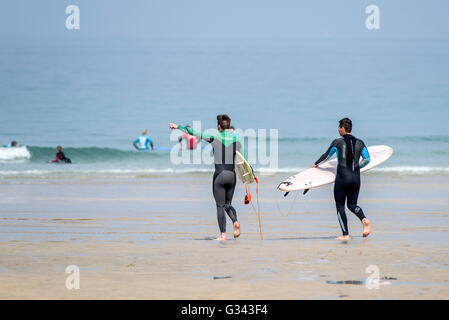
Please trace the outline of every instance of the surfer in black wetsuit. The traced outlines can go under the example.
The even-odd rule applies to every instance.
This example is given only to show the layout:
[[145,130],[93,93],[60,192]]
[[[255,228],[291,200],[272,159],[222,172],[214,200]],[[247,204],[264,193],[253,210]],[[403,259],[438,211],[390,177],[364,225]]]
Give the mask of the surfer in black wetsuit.
[[211,144],[213,149],[215,166],[215,172],[213,178],[213,194],[216,202],[218,222],[221,236],[214,240],[222,241],[226,241],[226,213],[233,222],[234,230],[234,237],[237,238],[240,234],[240,225],[237,219],[237,214],[235,208],[231,205],[236,183],[236,175],[234,167],[234,162],[235,152],[238,151],[244,155],[243,148],[243,144],[238,136],[234,135],[230,130],[230,124],[231,120],[226,114],[217,116],[217,120],[218,134],[210,134],[203,132],[197,131],[190,127],[184,127],[173,123],[169,123],[170,129],[178,129],[186,133],[197,137]]
[[52,163],[57,163],[61,162],[66,163],[71,163],[71,160],[65,156],[63,152],[62,151],[62,147],[60,146],[58,146],[56,150],[57,151],[56,155],[56,159],[55,160],[51,160]]
[[338,160],[338,164],[336,178],[334,186],[334,196],[336,204],[338,219],[342,230],[343,236],[336,238],[340,240],[350,240],[347,223],[347,219],[345,211],[345,203],[347,200],[347,205],[350,211],[354,213],[359,218],[363,224],[363,236],[366,237],[370,234],[370,225],[369,221],[365,216],[363,210],[357,204],[360,187],[360,169],[367,165],[370,161],[370,157],[367,149],[363,141],[354,137],[351,133],[352,129],[352,120],[345,118],[339,121],[339,126],[338,130],[341,138],[334,140],[328,149],[315,163],[312,167],[316,167],[321,163],[329,159],[332,155],[336,153]]

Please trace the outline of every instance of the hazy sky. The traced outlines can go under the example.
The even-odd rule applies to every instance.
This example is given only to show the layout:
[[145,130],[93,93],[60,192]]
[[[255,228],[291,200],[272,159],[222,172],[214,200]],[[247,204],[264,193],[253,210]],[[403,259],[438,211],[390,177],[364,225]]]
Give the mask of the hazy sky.
[[[0,35],[14,36],[19,35],[63,35],[69,32],[85,36],[109,35],[163,37],[326,37],[376,36],[397,37],[449,37],[449,0],[443,0],[307,0],[128,0],[37,0],[2,0],[0,15]],[[81,30],[69,31],[65,28],[65,8],[72,4],[78,5],[81,13]],[[380,11],[380,30],[368,31],[365,27],[365,8],[371,4],[379,5]]]

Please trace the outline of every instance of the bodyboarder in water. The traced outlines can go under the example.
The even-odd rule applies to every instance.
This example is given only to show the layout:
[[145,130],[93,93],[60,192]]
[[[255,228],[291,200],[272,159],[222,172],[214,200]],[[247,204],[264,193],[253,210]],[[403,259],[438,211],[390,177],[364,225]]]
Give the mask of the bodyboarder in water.
[[243,144],[240,139],[230,132],[230,127],[231,119],[226,115],[217,115],[217,120],[218,134],[210,134],[197,131],[189,127],[180,126],[174,123],[169,123],[170,129],[178,129],[184,132],[204,140],[212,145],[214,155],[215,171],[213,178],[213,194],[216,202],[217,214],[217,219],[221,235],[215,240],[222,241],[226,241],[226,213],[233,222],[234,230],[234,237],[237,238],[240,234],[240,225],[237,219],[237,214],[235,209],[232,205],[232,201],[236,182],[236,175],[234,167],[234,160],[235,152],[238,151],[243,154]]
[[51,160],[51,163],[61,163],[59,162],[66,163],[71,163],[71,160],[65,156],[66,155],[62,152],[62,148],[61,146],[57,146],[56,151],[56,158],[55,160]]
[[147,131],[146,129],[142,131],[142,135],[134,140],[133,143],[134,147],[138,150],[141,151],[145,151],[150,150],[150,146],[152,151],[153,149],[154,151],[154,146],[152,141],[148,135],[148,129]]
[[[352,129],[352,121],[348,118],[344,118],[339,121],[338,130],[341,138],[334,140],[328,149],[315,163],[312,167],[316,167],[321,163],[329,159],[333,154],[337,154],[338,164],[336,178],[334,186],[334,196],[336,204],[337,214],[339,222],[343,235],[337,238],[339,240],[350,240],[347,222],[347,217],[345,211],[345,203],[347,200],[347,205],[350,211],[354,213],[361,221],[363,225],[363,236],[366,237],[370,234],[370,222],[365,216],[362,208],[357,205],[358,197],[361,183],[360,178],[360,169],[367,165],[370,161],[369,153],[363,141],[354,137],[351,133]],[[359,158],[363,158],[361,162]]]

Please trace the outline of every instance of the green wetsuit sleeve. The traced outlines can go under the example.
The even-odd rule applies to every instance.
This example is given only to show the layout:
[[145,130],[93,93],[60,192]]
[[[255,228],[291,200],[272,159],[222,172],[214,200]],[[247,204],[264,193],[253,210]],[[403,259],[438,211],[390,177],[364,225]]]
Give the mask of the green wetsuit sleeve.
[[195,129],[189,127],[189,128],[182,126],[178,125],[178,129],[190,135],[192,135],[204,140],[210,143],[211,142],[215,139],[215,136],[212,134],[208,134],[200,131],[194,130]]

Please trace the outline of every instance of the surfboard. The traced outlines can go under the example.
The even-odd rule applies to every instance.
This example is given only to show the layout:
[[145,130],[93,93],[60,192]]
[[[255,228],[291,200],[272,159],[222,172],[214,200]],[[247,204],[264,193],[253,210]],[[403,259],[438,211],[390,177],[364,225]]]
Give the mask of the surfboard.
[[171,148],[163,146],[154,146],[154,150],[157,151],[171,151]]
[[250,184],[254,182],[255,178],[252,169],[250,165],[239,151],[236,151],[235,157],[234,158],[234,162],[236,174],[239,179],[240,180],[245,184]]
[[[279,185],[279,189],[286,192],[309,189],[318,187],[332,183],[335,181],[338,162],[339,161],[335,158],[322,163],[316,168],[310,168],[288,178]],[[384,145],[377,145],[368,147],[368,151],[370,155],[370,163],[360,170],[361,172],[365,172],[373,168],[378,166],[390,158],[393,153],[393,149],[391,147]]]

